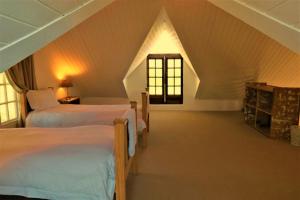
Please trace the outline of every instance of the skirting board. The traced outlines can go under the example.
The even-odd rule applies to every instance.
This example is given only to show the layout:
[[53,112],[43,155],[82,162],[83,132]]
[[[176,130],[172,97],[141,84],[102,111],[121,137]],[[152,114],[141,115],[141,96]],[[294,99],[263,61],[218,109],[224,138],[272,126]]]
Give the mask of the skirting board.
[[129,104],[130,100],[129,102],[128,98],[118,97],[83,97],[85,98],[81,98],[81,104],[94,105],[101,105],[118,104]]
[[160,105],[150,105],[150,110],[176,110],[195,111],[240,111],[242,108],[242,104],[243,106],[242,100],[196,100],[190,103],[185,103],[181,105],[168,104]]
[[[203,100],[195,99],[190,102],[184,101],[184,104],[179,105],[169,104],[154,105],[150,105],[150,110],[175,110],[196,111],[240,111],[243,105],[242,100],[237,99],[221,100],[209,99],[211,100]],[[126,102],[126,98],[110,97],[83,97],[85,98],[81,98],[81,103],[84,104],[121,104],[128,103],[128,99]],[[140,99],[137,99],[138,102],[140,102]]]

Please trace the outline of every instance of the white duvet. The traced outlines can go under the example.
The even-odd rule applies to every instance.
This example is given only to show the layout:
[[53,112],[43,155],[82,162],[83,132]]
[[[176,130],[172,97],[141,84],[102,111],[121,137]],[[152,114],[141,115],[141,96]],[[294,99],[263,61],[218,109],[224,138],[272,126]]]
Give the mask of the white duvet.
[[29,114],[26,119],[26,127],[44,127],[48,128],[53,127],[70,127],[86,125],[94,125],[98,124],[103,125],[113,125],[114,119],[119,118],[123,118],[128,119],[128,125],[129,133],[131,136],[129,142],[129,154],[132,156],[135,152],[135,145],[137,140],[136,135],[136,122],[135,113],[134,109],[130,109],[130,105],[79,105],[64,104],[43,110],[38,111],[34,111]]
[[0,130],[0,194],[5,195],[17,195],[29,197],[56,200],[113,200],[115,180],[113,147],[114,133],[114,126],[101,126],[97,125],[70,128],[48,128],[6,129]]

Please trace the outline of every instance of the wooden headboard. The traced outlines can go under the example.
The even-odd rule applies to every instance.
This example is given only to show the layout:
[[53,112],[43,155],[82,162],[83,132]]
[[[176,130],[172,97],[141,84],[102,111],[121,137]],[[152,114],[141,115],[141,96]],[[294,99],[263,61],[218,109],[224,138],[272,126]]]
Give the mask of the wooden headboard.
[[25,93],[24,91],[21,95],[20,93],[20,99],[21,109],[20,107],[21,114],[21,118],[24,123],[25,123],[26,117],[28,116],[29,112],[33,111],[32,110],[30,106],[26,96],[27,92],[26,90]]

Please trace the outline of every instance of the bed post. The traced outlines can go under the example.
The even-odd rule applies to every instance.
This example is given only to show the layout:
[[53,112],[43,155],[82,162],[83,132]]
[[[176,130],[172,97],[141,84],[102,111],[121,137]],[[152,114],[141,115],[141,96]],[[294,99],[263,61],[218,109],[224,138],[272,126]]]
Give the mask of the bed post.
[[149,131],[149,96],[148,89],[147,87],[145,92],[142,92],[142,118],[143,120],[146,124],[146,129],[143,130],[142,135],[142,144],[143,148],[146,148],[147,146],[147,134]]
[[[131,108],[135,110],[135,114],[136,128],[136,136],[138,142],[137,126],[137,102],[135,101],[130,101],[131,107]],[[132,167],[132,173],[136,175],[138,172],[137,156],[137,153],[136,153],[133,158]]]
[[149,94],[146,90],[145,92],[142,92],[142,118],[146,124],[147,128],[147,132],[149,132]]
[[135,114],[136,120],[137,122],[137,102],[135,101],[130,101],[131,108],[135,110]]
[[126,126],[125,127],[126,120],[122,119],[116,119],[115,121],[114,119],[115,135],[115,141],[114,145],[115,157],[116,181],[115,185],[116,196],[116,200],[126,200],[126,160],[127,160],[125,151],[129,151],[126,148],[125,141],[127,141]]

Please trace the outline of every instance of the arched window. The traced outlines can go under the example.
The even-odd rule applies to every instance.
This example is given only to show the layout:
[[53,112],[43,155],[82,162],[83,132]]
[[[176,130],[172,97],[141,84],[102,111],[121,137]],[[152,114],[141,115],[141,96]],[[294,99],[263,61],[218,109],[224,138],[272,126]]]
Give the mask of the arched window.
[[0,125],[16,120],[18,116],[18,96],[16,92],[13,88],[9,83],[5,75],[5,73],[0,73]]

